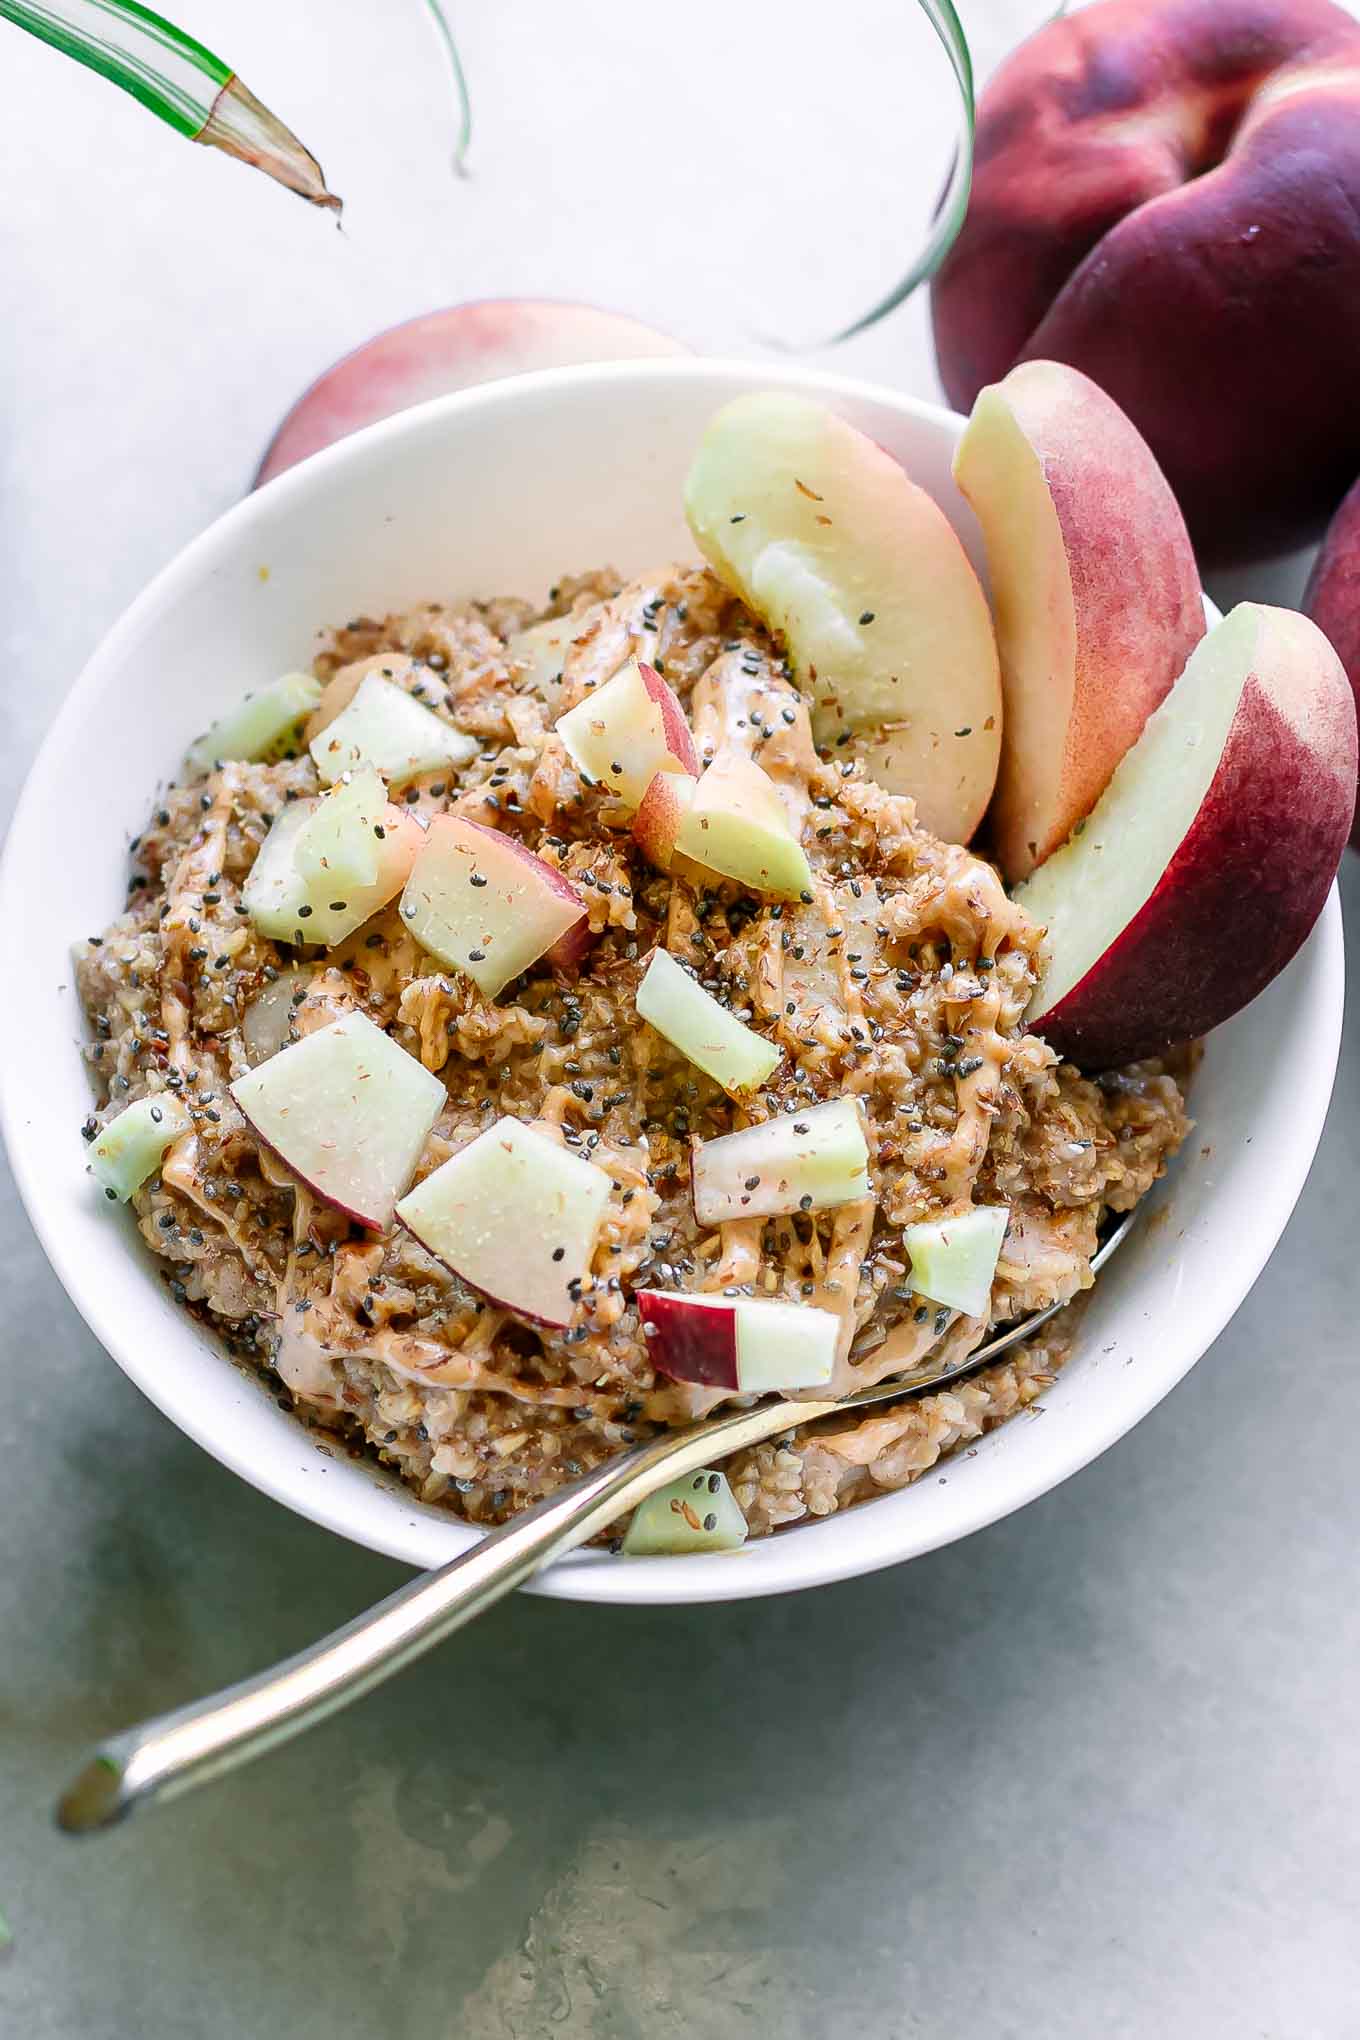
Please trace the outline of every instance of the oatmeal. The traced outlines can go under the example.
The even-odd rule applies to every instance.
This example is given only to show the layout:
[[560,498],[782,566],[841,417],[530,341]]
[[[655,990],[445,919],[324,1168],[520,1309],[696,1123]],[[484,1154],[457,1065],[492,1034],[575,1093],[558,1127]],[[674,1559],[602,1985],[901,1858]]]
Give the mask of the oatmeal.
[[[672,567],[623,585],[607,570],[561,583],[545,608],[507,599],[356,618],[326,637],[315,663],[321,728],[378,677],[467,740],[387,793],[422,832],[440,816],[476,823],[532,853],[581,904],[572,962],[546,953],[492,996],[417,940],[397,895],[330,946],[263,933],[242,894],[278,816],[322,790],[313,755],[215,765],[165,792],[135,845],[126,912],[78,957],[99,1106],[85,1130],[91,1140],[136,1100],[169,1097],[189,1115],[131,1201],[172,1292],[312,1423],[340,1432],[398,1471],[418,1496],[481,1524],[497,1522],[638,1438],[716,1407],[735,1390],[667,1376],[654,1364],[637,1296],[654,1291],[806,1306],[834,1318],[833,1394],[869,1385],[942,1354],[961,1360],[1007,1320],[1081,1297],[1104,1222],[1133,1208],[1186,1135],[1182,1059],[1083,1077],[1024,1027],[1042,938],[985,858],[918,828],[913,803],[867,777],[853,740],[820,754],[783,656],[757,619],[706,570]],[[462,1279],[398,1216],[365,1225],[293,1170],[242,1111],[231,1087],[297,1042],[361,1014],[438,1082],[414,1188],[504,1118],[521,1122],[603,1175],[588,1263],[569,1289],[570,1322],[544,1323]],[[811,884],[784,899],[678,859],[669,873],[644,854],[609,776],[584,775],[554,726],[636,656],[663,677],[687,716],[699,762],[744,758],[762,769],[807,860]],[[908,1404],[822,1423],[730,1463],[731,1485],[753,1534],[821,1515],[905,1482],[1035,1399],[1061,1363],[1071,1332],[1063,1317],[961,1385]],[[852,1099],[869,1157],[863,1194],[834,1204],[699,1222],[693,1196],[694,1155],[735,1130]],[[759,1086],[734,1095],[637,1015],[638,985],[657,949],[779,1057]],[[969,1312],[925,1298],[914,1285],[903,1230],[983,1207],[1010,1214],[985,1306]]]

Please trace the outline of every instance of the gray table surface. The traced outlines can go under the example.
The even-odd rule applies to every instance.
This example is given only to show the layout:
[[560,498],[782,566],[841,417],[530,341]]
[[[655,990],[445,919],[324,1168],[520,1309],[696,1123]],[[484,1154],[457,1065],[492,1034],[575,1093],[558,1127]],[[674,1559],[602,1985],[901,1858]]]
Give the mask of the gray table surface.
[[[13,1939],[0,1961],[0,2033],[33,2040],[390,2034],[396,2040],[720,2040],[744,2034],[1317,2040],[1360,2034],[1360,1797],[1354,1699],[1359,1672],[1355,1198],[1360,1185],[1360,1011],[1353,1000],[1332,1120],[1305,1196],[1267,1275],[1195,1374],[1129,1438],[1060,1491],[960,1546],[872,1579],[774,1602],[666,1613],[515,1601],[387,1690],[231,1783],[85,1846],[55,1836],[48,1808],[73,1759],[102,1731],[229,1680],[294,1648],[393,1587],[401,1570],[296,1520],[219,1469],[148,1407],[99,1350],[52,1278],[4,1179],[5,1393],[0,1400],[0,1898]],[[861,6],[852,37],[829,37],[821,11],[790,5],[773,39],[713,0],[688,7],[685,52],[659,65],[667,15],[660,7],[484,10],[462,30],[480,113],[476,178],[457,186],[443,170],[443,87],[418,7],[185,1],[176,9],[311,139],[351,204],[344,236],[249,175],[189,148],[7,28],[0,342],[2,811],[67,683],[117,611],[164,559],[239,493],[274,422],[311,373],[380,324],[462,296],[535,292],[616,304],[710,349],[757,353],[752,334],[824,332],[872,297],[927,209],[947,144],[947,104],[928,38],[889,0]],[[916,305],[826,362],[933,395],[923,310]],[[968,9],[984,63],[1041,10],[1016,4]],[[1297,594],[1300,561],[1213,590]],[[1350,933],[1360,937],[1360,863],[1345,873]]]

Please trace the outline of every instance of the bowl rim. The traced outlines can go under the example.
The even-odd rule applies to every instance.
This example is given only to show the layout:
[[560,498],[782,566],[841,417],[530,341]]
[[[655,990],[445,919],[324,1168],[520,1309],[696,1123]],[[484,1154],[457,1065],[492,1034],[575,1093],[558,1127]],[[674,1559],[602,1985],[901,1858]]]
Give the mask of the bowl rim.
[[[1190,1336],[1180,1350],[1139,1371],[1138,1393],[1070,1431],[1072,1446],[1056,1467],[984,1487],[958,1521],[921,1534],[893,1530],[888,1509],[871,1510],[887,1534],[875,1539],[818,1538],[815,1523],[758,1544],[765,1563],[734,1565],[727,1555],[614,1562],[601,1552],[576,1553],[529,1583],[527,1591],[552,1597],[622,1605],[674,1605],[761,1597],[872,1573],[962,1538],[1027,1504],[1089,1464],[1135,1426],[1176,1385],[1222,1332],[1269,1261],[1306,1181],[1326,1120],[1340,1047],[1344,999],[1342,918],[1336,884],[1304,948],[1316,980],[1310,1018],[1313,1037],[1295,1103],[1294,1136],[1254,1213],[1249,1252],[1237,1257],[1220,1288],[1212,1337]],[[20,847],[31,834],[58,757],[108,670],[183,590],[196,584],[268,507],[311,496],[333,472],[464,412],[511,407],[528,397],[631,381],[729,384],[734,377],[756,387],[814,387],[828,397],[877,405],[957,436],[965,421],[945,406],[864,380],[817,369],[724,357],[673,357],[565,366],[472,386],[381,419],[286,470],[230,507],[176,553],[131,601],[92,651],[49,725],[25,776],[0,853],[0,920],[14,917]],[[0,1054],[0,1128],[24,1209],[50,1265],[85,1324],[130,1380],[180,1430],[243,1480],[317,1525],[415,1567],[432,1562],[422,1535],[432,1510],[405,1521],[395,1509],[375,1528],[357,1524],[327,1482],[305,1482],[247,1461],[218,1422],[175,1393],[173,1371],[145,1358],[135,1338],[101,1308],[60,1228],[60,1202],[39,1184],[19,1106],[21,1075],[15,1059]]]

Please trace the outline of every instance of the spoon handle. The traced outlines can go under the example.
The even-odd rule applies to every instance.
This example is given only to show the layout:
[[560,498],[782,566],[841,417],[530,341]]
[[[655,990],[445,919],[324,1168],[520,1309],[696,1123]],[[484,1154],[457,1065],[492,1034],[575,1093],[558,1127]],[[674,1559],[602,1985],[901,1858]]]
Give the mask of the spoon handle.
[[[1062,1307],[1055,1304],[1013,1324],[957,1362],[926,1368],[911,1379],[881,1382],[838,1401],[780,1400],[700,1422],[633,1447],[519,1515],[439,1570],[423,1574],[341,1628],[286,1661],[217,1694],[122,1732],[105,1741],[59,1800],[58,1826],[75,1835],[110,1827],[143,1802],[174,1795],[228,1771],[290,1738],[378,1685],[522,1584],[539,1569],[602,1530],[666,1483],[789,1429],[847,1410],[913,1398],[964,1379],[1036,1331]],[[1128,1235],[1135,1216],[1130,1212],[1091,1260],[1092,1273],[1101,1268]]]
[[87,1833],[115,1824],[140,1804],[186,1791],[291,1738],[387,1679],[510,1593],[544,1565],[587,1540],[664,1484],[798,1424],[829,1414],[837,1404],[780,1400],[649,1440],[612,1459],[499,1528],[443,1568],[420,1576],[344,1626],[279,1664],[218,1693],[123,1731],[103,1743],[58,1802],[57,1822],[68,1833]]

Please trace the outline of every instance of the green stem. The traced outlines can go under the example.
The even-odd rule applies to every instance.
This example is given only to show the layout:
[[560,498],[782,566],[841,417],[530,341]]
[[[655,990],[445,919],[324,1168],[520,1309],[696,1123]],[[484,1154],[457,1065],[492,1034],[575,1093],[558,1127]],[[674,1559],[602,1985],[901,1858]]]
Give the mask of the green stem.
[[453,83],[458,113],[458,123],[452,155],[453,166],[458,176],[466,175],[466,158],[472,136],[472,113],[466,78],[455,39],[440,0],[425,0],[426,8],[445,55]]
[[904,302],[942,263],[963,224],[971,189],[975,122],[975,96],[971,54],[962,24],[951,0],[917,0],[945,50],[960,95],[962,111],[961,131],[946,187],[925,245],[905,276],[873,308],[831,338],[835,345],[868,329]]
[[236,79],[230,67],[191,36],[135,0],[0,0],[0,16],[117,85],[182,135],[220,148],[255,166],[315,203],[338,210],[341,202],[328,192],[320,166],[293,134]]

